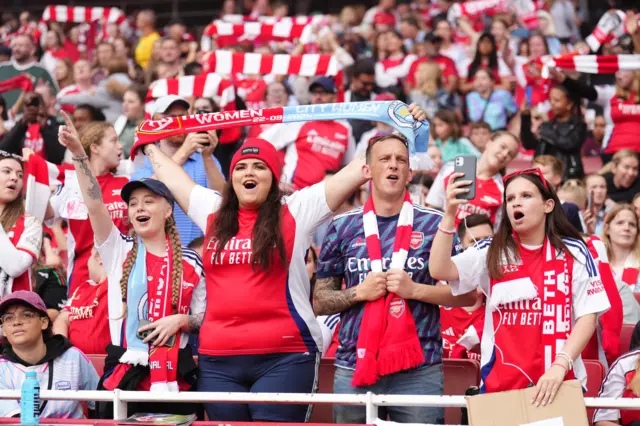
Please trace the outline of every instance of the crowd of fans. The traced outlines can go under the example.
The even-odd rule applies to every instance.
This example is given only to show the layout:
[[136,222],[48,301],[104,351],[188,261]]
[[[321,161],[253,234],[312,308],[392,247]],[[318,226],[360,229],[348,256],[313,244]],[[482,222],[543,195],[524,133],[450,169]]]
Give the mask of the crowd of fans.
[[[0,310],[4,345],[0,368],[0,389],[19,389],[27,370],[36,370],[44,390],[116,389],[164,391],[311,392],[316,390],[320,357],[336,357],[335,393],[443,394],[442,358],[475,358],[483,364],[483,392],[537,386],[536,403],[551,403],[563,378],[586,378],[581,357],[600,360],[613,374],[602,390],[603,396],[640,396],[638,377],[620,381],[640,370],[640,352],[618,353],[621,325],[640,323],[640,138],[640,33],[635,6],[612,1],[600,12],[584,0],[534,0],[527,20],[511,1],[497,2],[487,13],[471,14],[473,3],[444,0],[381,0],[373,7],[346,5],[338,15],[309,16],[305,37],[268,37],[265,33],[221,35],[209,28],[220,23],[279,22],[290,19],[287,3],[261,0],[227,1],[210,27],[196,29],[177,19],[160,28],[151,9],[112,19],[116,11],[88,21],[3,13],[0,34]],[[140,122],[223,111],[231,102],[220,95],[190,96],[178,91],[152,97],[158,86],[179,87],[178,79],[206,71],[208,50],[267,55],[332,54],[346,77],[254,74],[221,75],[234,85],[233,109],[254,109],[340,102],[404,101],[415,119],[428,121],[431,130],[428,153],[435,166],[429,170],[410,170],[406,140],[385,123],[350,119],[253,126],[172,136],[132,152]],[[549,342],[539,337],[543,281],[535,274],[561,267],[542,258],[557,249],[571,259],[570,289],[573,295],[565,347],[548,362],[534,354]],[[311,411],[302,405],[204,404],[210,419],[229,421],[306,421]],[[548,64],[560,55],[586,55],[591,47],[598,56],[628,55],[638,66],[611,73],[585,73]],[[385,407],[385,413],[396,422],[443,424],[443,408]],[[43,201],[43,217],[33,216],[25,190],[38,164],[43,164],[50,192]],[[458,156],[477,157],[475,197],[467,202],[455,197],[466,190],[453,169]],[[87,414],[78,402],[50,401],[42,410],[44,417],[79,418]],[[619,36],[602,39],[597,50],[588,44],[604,16],[618,19]],[[365,423],[364,407],[336,406],[333,416],[338,423]],[[596,425],[628,424],[636,419],[626,411],[599,410]],[[111,404],[88,403],[89,415],[111,419]],[[107,356],[102,378],[81,353]],[[514,289],[515,299],[501,293],[505,284],[527,278],[533,286]],[[166,412],[162,404],[129,404],[130,412]],[[17,402],[0,400],[1,416],[19,414]],[[196,403],[171,406],[176,413],[201,412]],[[515,269],[509,262],[508,249],[517,253]]]

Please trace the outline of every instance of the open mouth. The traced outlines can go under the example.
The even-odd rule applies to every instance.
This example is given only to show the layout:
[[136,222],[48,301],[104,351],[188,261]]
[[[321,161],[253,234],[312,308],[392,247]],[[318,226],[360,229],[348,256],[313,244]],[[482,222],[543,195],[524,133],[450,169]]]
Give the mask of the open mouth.
[[13,191],[17,189],[17,185],[15,184],[9,184],[8,183],[7,188]]
[[141,223],[145,223],[149,221],[150,219],[150,217],[148,216],[138,216],[136,219],[137,222]]
[[387,177],[387,179],[388,179],[392,181],[398,181],[399,178],[398,175],[392,174]]
[[252,180],[248,180],[244,182],[243,185],[246,189],[252,189],[256,188],[257,184],[258,183]]
[[517,221],[519,221],[524,218],[524,213],[523,213],[519,211],[515,211],[514,214],[514,219]]

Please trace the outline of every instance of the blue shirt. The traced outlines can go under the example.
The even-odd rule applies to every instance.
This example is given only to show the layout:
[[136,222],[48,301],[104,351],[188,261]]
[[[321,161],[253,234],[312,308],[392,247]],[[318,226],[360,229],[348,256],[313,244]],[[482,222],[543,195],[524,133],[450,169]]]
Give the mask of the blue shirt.
[[510,92],[502,89],[497,89],[493,91],[488,99],[483,98],[478,92],[474,91],[467,94],[466,101],[469,120],[474,122],[483,121],[487,123],[493,131],[506,128],[508,123],[509,116],[514,114],[519,110],[513,97]]
[[[193,240],[202,236],[203,234],[199,227],[194,223],[180,207],[176,204],[174,207],[174,216],[182,244],[186,246]],[[187,159],[182,168],[196,184],[206,188],[208,186],[203,159],[200,153],[196,152]],[[137,180],[151,177],[154,173],[153,169],[148,159],[145,156],[144,165],[136,169],[130,180]],[[214,157],[214,161],[218,169],[222,174],[222,170],[219,161]]]
[[[341,215],[336,216],[330,225],[324,240],[318,263],[317,278],[343,277],[347,288],[355,286],[362,282],[370,270],[370,261],[365,241],[362,207]],[[428,258],[438,225],[442,218],[442,214],[435,210],[414,205],[414,217],[410,248],[404,269],[411,275],[414,282],[434,286],[436,282],[430,275],[428,269]],[[423,351],[426,366],[442,363],[442,340],[440,332],[439,306],[409,299],[408,304],[412,312]],[[339,344],[336,355],[336,365],[345,368],[354,369],[356,362],[356,347],[365,304],[359,303],[344,311],[340,317]],[[388,217],[377,217],[384,268],[386,269],[392,256],[394,239],[399,215]]]

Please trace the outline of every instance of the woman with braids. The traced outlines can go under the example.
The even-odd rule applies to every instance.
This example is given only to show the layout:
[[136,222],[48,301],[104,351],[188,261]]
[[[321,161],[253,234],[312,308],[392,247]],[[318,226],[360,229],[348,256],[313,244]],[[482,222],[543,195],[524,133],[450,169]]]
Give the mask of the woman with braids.
[[[174,200],[166,186],[157,180],[147,179],[130,182],[123,187],[121,193],[133,231],[130,237],[124,236],[113,222],[110,213],[104,203],[100,186],[89,165],[87,154],[69,118],[65,115],[66,126],[61,127],[59,140],[70,152],[78,177],[78,182],[94,234],[95,246],[101,257],[108,277],[108,308],[111,343],[107,348],[104,377],[101,382],[103,388],[110,390],[117,388],[131,390],[171,391],[188,390],[195,383],[196,369],[188,343],[186,332],[197,330],[204,311],[205,290],[200,257],[192,250],[181,246],[173,215]],[[129,407],[130,412],[167,412],[166,404],[159,406],[151,404]],[[192,407],[178,405],[171,409],[175,412],[194,412]],[[110,403],[99,408],[99,417],[109,415]]]
[[582,238],[568,222],[556,194],[538,169],[526,169],[505,176],[502,220],[493,238],[483,240],[452,258],[451,251],[456,211],[464,201],[455,196],[469,192],[465,186],[472,182],[459,180],[462,174],[454,173],[449,179],[446,208],[432,247],[429,269],[433,278],[449,281],[454,295],[465,293],[479,287],[488,298],[481,344],[481,392],[493,392],[536,387],[531,403],[546,405],[553,401],[562,381],[576,378],[586,385],[586,371],[580,355],[596,328],[597,315],[607,310],[610,305],[595,262]]
[[31,280],[30,267],[37,263],[40,252],[42,240],[42,225],[35,217],[26,215],[22,194],[23,184],[23,158],[0,150],[0,291],[1,298],[16,290],[26,290],[33,291],[34,285]]
[[[143,146],[157,177],[168,186],[180,206],[205,234],[203,260],[208,294],[216,294],[207,298],[207,307],[200,334],[198,391],[223,392],[264,392],[309,393],[316,390],[318,366],[322,349],[322,334],[310,302],[310,285],[305,259],[315,228],[334,211],[366,181],[363,177],[364,156],[355,159],[338,173],[323,181],[282,198],[278,185],[281,171],[277,153],[273,145],[264,140],[249,138],[232,157],[230,177],[223,194],[195,185],[181,168],[169,159],[153,144]],[[304,422],[310,413],[306,405],[227,404],[205,404],[209,418],[218,421],[255,421]],[[409,108],[416,120],[426,119],[425,113],[414,105]],[[397,180],[397,175],[390,175],[389,179]]]
[[[86,164],[96,178],[103,202],[109,213],[111,219],[117,228],[124,233],[128,232],[129,226],[126,212],[127,207],[120,197],[120,192],[129,179],[124,176],[115,176],[113,171],[119,166],[123,151],[117,135],[112,125],[102,122],[95,122],[84,125],[79,139],[83,150],[88,159]],[[64,184],[59,187],[51,198],[46,219],[61,218],[68,223],[69,231],[67,236],[68,256],[68,281],[69,295],[73,294],[77,287],[89,280],[88,262],[94,243],[94,236],[89,220],[88,211],[83,199],[74,170],[66,170]]]

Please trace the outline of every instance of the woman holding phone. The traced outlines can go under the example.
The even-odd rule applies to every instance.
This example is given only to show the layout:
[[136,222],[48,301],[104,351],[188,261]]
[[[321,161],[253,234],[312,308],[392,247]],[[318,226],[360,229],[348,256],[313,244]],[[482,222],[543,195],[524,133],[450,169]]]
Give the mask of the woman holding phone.
[[[609,309],[609,303],[594,261],[581,237],[568,222],[557,197],[538,169],[527,169],[505,176],[502,218],[494,238],[481,241],[457,256],[451,257],[456,211],[468,201],[456,197],[468,192],[469,181],[459,180],[461,173],[450,176],[445,213],[432,247],[429,271],[435,279],[449,281],[454,295],[466,293],[479,286],[488,299],[481,345],[481,388],[484,393],[526,388],[535,384],[536,390],[531,402],[537,405],[551,403],[563,380],[576,377],[585,384],[586,374],[580,355],[595,329],[597,314]],[[561,317],[547,318],[544,313],[549,311],[565,313]]]
[[[305,259],[315,229],[346,201],[366,181],[363,177],[364,153],[337,173],[323,181],[283,198],[278,186],[281,170],[274,145],[262,139],[248,139],[235,154],[231,162],[231,173],[223,194],[198,186],[174,163],[153,144],[143,146],[157,177],[168,186],[178,203],[205,234],[203,258],[208,293],[217,295],[207,299],[207,307],[200,337],[198,391],[223,392],[266,392],[309,393],[315,391],[323,336],[310,302],[311,292]],[[230,421],[305,421],[310,413],[309,407],[300,405],[224,404],[205,404],[210,419]],[[425,120],[426,114],[413,104],[409,110],[417,121]]]
[[[106,373],[101,382],[104,389],[167,391],[189,390],[195,382],[196,367],[188,343],[186,332],[197,331],[204,312],[205,302],[205,290],[200,257],[192,250],[181,246],[173,215],[174,200],[166,186],[157,180],[147,179],[129,182],[122,188],[121,196],[127,207],[127,216],[134,230],[130,237],[121,233],[114,223],[104,202],[99,184],[90,167],[84,147],[90,142],[85,140],[92,133],[79,136],[67,115],[63,113],[67,125],[61,127],[58,141],[70,151],[78,177],[78,182],[94,234],[95,244],[108,277],[108,308],[111,343],[107,348]],[[130,411],[166,412],[166,405],[141,404],[135,407],[129,407]],[[100,418],[109,415],[111,410],[110,403],[100,407]],[[193,412],[193,408],[176,405],[173,412]]]

